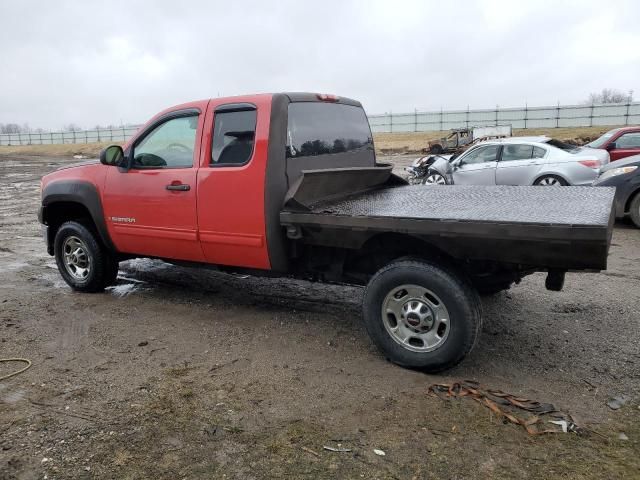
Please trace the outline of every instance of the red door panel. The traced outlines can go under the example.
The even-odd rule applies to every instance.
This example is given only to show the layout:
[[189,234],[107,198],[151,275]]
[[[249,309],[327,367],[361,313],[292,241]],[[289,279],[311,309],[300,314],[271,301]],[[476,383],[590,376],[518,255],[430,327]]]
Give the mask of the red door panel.
[[261,95],[252,97],[251,101],[257,108],[256,131],[252,156],[249,162],[242,166],[211,166],[211,147],[215,108],[221,105],[230,103],[228,99],[224,102],[211,100],[207,113],[203,136],[202,158],[197,180],[199,237],[206,261],[210,263],[262,269],[270,269],[270,264],[265,234],[264,190],[270,115],[271,95]]
[[[160,113],[146,124],[124,149],[128,151],[133,150],[138,165],[128,170],[114,167],[110,168],[106,176],[103,196],[105,216],[110,236],[118,251],[146,256],[193,261],[204,261],[197,230],[197,171],[199,166],[202,135],[208,100],[178,106]],[[198,120],[194,123],[191,119],[196,115]]]
[[627,157],[640,154],[640,148],[617,148],[609,151],[610,157],[610,161],[615,161]]
[[609,145],[613,146],[614,143],[617,147],[609,150],[610,157],[610,161],[618,160],[627,157],[640,154],[640,130],[631,130],[627,129],[610,140]]
[[[121,171],[116,168],[110,168],[106,178],[105,193],[105,215],[110,235],[117,249],[122,252],[184,260],[203,261],[203,257],[197,236],[196,196],[196,168],[157,170],[137,170]],[[166,190],[167,185],[188,185],[190,190]]]

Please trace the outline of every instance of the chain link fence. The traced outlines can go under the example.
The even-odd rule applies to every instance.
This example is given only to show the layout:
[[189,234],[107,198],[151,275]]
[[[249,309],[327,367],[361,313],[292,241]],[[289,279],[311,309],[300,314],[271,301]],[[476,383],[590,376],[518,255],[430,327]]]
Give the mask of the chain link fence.
[[373,132],[386,132],[390,133],[411,132],[438,131],[477,126],[509,124],[515,129],[608,126],[616,126],[640,124],[640,102],[631,102],[623,104],[587,105],[506,108],[442,111],[402,113],[391,113],[369,116],[369,121]]
[[[509,124],[515,129],[605,126],[619,126],[640,124],[640,102],[631,102],[623,104],[588,105],[506,108],[439,111],[403,113],[390,113],[368,116],[373,133],[389,133],[439,131],[468,127],[504,124]],[[65,132],[40,132],[0,134],[0,145],[72,144],[102,142],[124,142],[133,136],[140,126],[135,125],[111,128]]]
[[136,125],[111,128],[63,132],[36,132],[22,133],[0,134],[0,145],[34,145],[57,144],[74,144],[104,142],[124,142],[133,136],[140,126]]

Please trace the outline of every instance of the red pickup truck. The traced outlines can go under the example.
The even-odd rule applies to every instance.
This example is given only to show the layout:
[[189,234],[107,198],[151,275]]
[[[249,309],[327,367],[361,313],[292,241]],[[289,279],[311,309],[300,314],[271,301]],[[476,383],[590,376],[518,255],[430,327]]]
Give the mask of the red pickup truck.
[[629,156],[640,154],[640,126],[629,126],[627,127],[622,127],[611,130],[605,133],[597,139],[585,145],[588,147],[608,150],[611,162],[622,159]]
[[363,303],[364,324],[374,342],[389,359],[403,366],[439,371],[455,365],[467,355],[476,342],[481,326],[481,304],[478,293],[492,293],[506,289],[531,272],[548,271],[546,287],[561,290],[566,270],[605,270],[612,230],[614,189],[577,187],[562,188],[458,186],[437,189],[410,185],[392,173],[392,166],[377,163],[371,131],[364,111],[359,102],[342,97],[304,93],[280,93],[205,100],[172,107],[153,117],[124,147],[108,146],[97,161],[58,170],[43,177],[40,217],[49,254],[54,255],[61,275],[73,289],[97,293],[116,281],[119,261],[137,257],[151,257],[189,265],[213,265],[222,270],[273,276],[277,275],[366,286]]

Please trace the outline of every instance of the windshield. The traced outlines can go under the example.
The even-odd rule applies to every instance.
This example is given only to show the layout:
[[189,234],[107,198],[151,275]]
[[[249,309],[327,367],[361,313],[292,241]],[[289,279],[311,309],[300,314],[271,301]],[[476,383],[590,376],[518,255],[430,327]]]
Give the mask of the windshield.
[[619,130],[615,129],[605,133],[597,139],[591,142],[586,144],[585,146],[592,148],[602,148],[608,141],[608,140]]

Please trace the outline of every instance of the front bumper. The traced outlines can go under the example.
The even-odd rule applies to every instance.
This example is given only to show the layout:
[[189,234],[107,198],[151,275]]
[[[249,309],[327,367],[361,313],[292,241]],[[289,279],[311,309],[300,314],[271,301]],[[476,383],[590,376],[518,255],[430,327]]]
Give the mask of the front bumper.
[[616,190],[614,202],[615,206],[615,215],[617,218],[621,218],[625,216],[625,207],[628,196],[626,185],[628,183],[623,174],[619,176],[610,177],[600,181],[598,177],[592,184],[592,186],[599,187],[614,187]]

